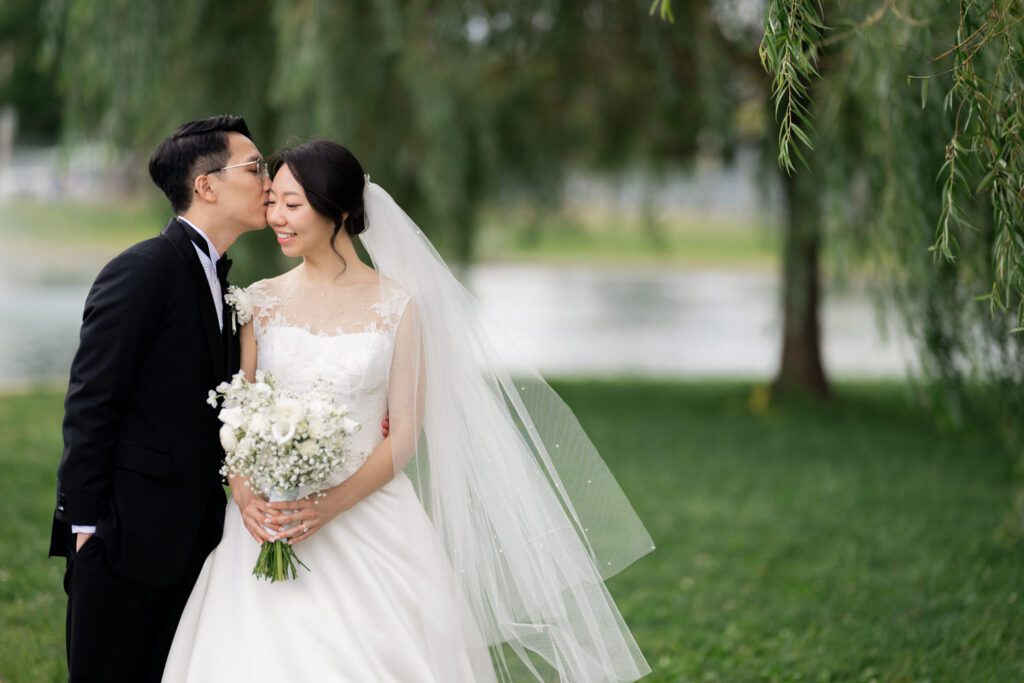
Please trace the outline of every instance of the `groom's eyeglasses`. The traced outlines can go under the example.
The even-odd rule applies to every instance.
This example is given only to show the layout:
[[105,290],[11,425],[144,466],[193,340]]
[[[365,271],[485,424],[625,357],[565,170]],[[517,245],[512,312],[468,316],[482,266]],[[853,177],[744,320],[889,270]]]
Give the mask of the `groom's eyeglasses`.
[[232,165],[209,171],[208,173],[214,173],[231,169],[255,164],[257,175],[261,177],[269,177],[268,166],[266,160],[261,157],[252,161]]

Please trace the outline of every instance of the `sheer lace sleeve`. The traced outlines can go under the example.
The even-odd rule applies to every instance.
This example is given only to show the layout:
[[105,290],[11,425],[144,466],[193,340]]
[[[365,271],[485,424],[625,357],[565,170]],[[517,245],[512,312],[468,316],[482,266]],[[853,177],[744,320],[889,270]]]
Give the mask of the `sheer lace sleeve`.
[[271,322],[278,314],[280,299],[273,291],[273,283],[268,280],[259,280],[246,289],[252,308],[252,316],[255,337],[258,343]]
[[389,312],[389,320],[394,320],[394,349],[390,368],[388,390],[388,406],[392,443],[392,455],[396,472],[403,470],[415,456],[421,432],[424,409],[424,362],[416,303],[406,295]]

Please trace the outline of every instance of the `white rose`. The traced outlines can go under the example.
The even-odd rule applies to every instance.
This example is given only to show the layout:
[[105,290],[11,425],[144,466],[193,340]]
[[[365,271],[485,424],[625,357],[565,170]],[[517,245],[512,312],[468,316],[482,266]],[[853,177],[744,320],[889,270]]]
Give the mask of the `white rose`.
[[324,439],[328,434],[328,426],[325,420],[318,417],[309,419],[308,426],[310,436],[314,439]]
[[277,420],[289,423],[297,423],[303,420],[305,416],[305,410],[303,405],[299,400],[291,398],[279,398],[274,405],[274,413]]
[[254,413],[249,420],[249,431],[256,434],[265,434],[270,427],[270,422],[264,414],[260,413]]
[[269,398],[272,394],[272,387],[264,381],[258,381],[251,386],[252,392],[259,397],[264,398]]
[[280,445],[287,443],[294,437],[296,430],[296,422],[287,423],[278,421],[272,425],[271,430],[274,440]]
[[244,419],[242,408],[234,407],[232,408],[225,408],[221,410],[218,417],[222,423],[236,429],[242,426]]
[[298,445],[298,452],[303,456],[309,458],[315,456],[318,450],[317,442],[310,440],[305,440]]
[[234,452],[238,445],[238,443],[234,428],[227,424],[223,424],[219,433],[221,444],[227,454]]

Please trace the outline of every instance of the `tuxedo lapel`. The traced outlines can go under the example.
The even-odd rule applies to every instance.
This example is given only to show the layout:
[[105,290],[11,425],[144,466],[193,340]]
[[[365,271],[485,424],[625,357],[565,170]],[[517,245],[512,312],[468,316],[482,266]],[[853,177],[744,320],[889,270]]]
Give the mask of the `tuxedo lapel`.
[[237,329],[237,325],[233,325],[234,315],[233,309],[225,302],[223,309],[222,328],[222,345],[226,366],[226,376],[233,376],[239,369],[240,364],[239,361],[240,352],[239,347],[239,332]]
[[226,377],[224,350],[215,307],[211,297],[209,284],[192,242],[176,218],[172,218],[162,232],[162,236],[171,242],[188,272],[200,310],[215,375],[218,379]]

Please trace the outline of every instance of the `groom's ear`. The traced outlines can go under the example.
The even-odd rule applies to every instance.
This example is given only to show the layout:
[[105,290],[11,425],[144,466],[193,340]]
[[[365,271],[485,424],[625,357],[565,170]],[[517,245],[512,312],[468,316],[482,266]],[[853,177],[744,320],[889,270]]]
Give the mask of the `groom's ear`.
[[208,175],[198,175],[194,182],[194,192],[196,196],[207,202],[212,203],[216,201],[216,193],[210,184]]

